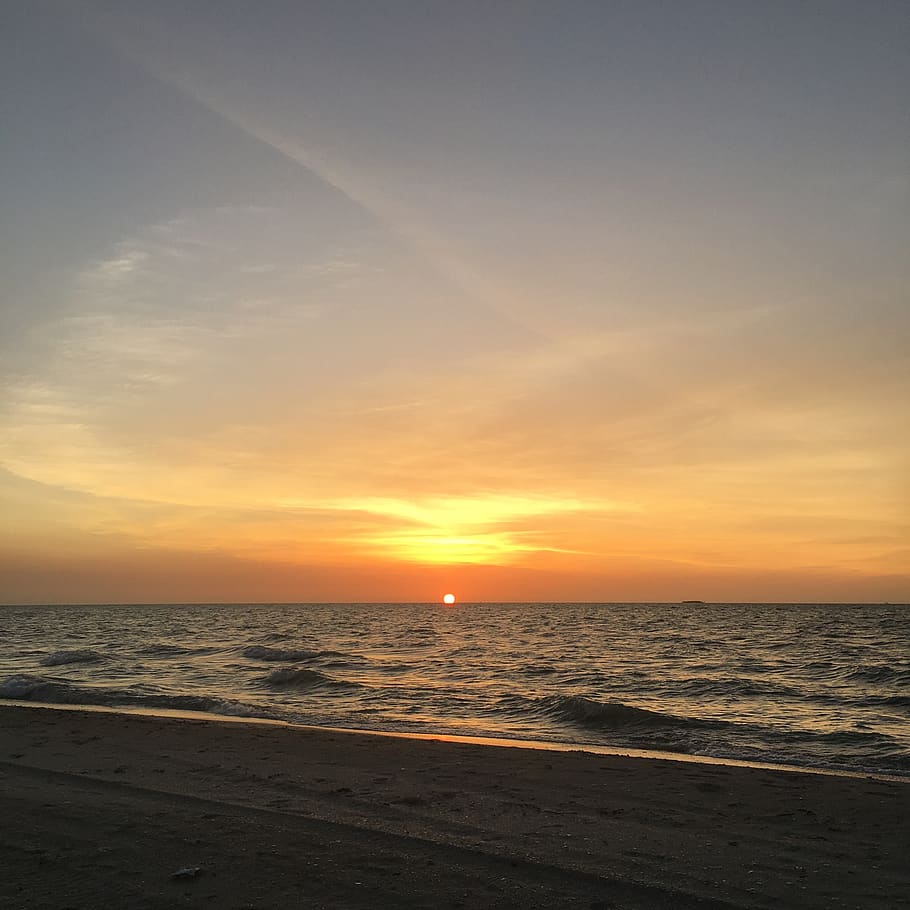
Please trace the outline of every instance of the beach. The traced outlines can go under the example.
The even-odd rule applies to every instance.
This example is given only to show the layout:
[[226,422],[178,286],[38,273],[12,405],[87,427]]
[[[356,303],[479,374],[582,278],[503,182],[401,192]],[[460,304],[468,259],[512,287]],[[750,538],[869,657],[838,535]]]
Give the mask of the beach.
[[899,781],[586,753],[512,748],[210,719],[0,705],[1,906],[13,908],[220,906],[233,908],[334,907],[865,908],[910,906],[906,849],[910,839],[910,783]]

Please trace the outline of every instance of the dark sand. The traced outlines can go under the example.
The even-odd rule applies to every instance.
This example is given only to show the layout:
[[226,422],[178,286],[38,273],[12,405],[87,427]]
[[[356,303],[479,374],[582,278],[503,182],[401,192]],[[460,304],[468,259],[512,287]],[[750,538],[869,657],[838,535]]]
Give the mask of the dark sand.
[[[238,723],[0,706],[0,908],[167,908],[188,906],[238,908],[533,908],[910,908],[910,783],[578,753],[549,752]],[[178,868],[199,866],[195,878],[172,879]]]

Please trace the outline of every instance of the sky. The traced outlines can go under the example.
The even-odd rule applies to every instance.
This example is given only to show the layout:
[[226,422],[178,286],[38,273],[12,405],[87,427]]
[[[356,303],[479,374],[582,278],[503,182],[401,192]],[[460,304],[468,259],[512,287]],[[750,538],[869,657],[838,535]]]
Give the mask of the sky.
[[450,590],[464,600],[910,601],[910,7],[896,2],[386,2],[22,2],[5,5],[0,55],[0,602],[434,601]]

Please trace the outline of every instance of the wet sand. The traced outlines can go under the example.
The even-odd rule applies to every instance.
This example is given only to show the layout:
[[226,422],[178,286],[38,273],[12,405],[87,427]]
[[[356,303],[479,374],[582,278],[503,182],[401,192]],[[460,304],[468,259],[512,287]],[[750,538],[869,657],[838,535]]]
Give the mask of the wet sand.
[[0,908],[196,907],[257,908],[500,908],[504,907],[663,908],[910,908],[910,783],[572,752],[551,752],[253,724],[0,706]]

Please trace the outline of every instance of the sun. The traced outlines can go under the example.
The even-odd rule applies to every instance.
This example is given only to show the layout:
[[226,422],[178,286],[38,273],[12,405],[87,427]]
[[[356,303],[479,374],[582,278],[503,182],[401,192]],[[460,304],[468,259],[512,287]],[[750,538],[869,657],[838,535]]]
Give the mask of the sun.
[[447,605],[451,605],[455,603],[456,599],[455,595],[451,593],[447,593],[442,597],[442,602]]

